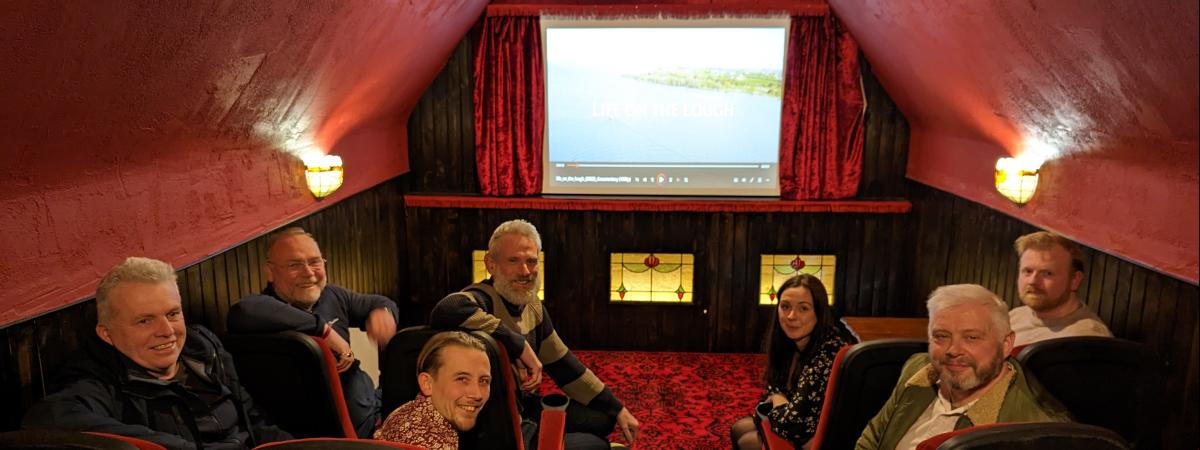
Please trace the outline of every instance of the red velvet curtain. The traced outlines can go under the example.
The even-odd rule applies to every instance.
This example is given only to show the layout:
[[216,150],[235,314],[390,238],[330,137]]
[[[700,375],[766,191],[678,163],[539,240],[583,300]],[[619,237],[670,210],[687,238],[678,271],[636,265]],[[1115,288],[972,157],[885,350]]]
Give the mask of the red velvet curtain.
[[477,170],[482,194],[489,196],[535,195],[541,192],[542,161],[544,122],[544,78],[539,20],[537,16],[490,16],[485,18],[475,58],[473,95]]
[[831,199],[852,197],[856,195],[861,177],[863,148],[863,99],[857,55],[859,50],[853,39],[831,14],[820,16],[792,17],[782,108],[780,167],[781,198],[792,200]]

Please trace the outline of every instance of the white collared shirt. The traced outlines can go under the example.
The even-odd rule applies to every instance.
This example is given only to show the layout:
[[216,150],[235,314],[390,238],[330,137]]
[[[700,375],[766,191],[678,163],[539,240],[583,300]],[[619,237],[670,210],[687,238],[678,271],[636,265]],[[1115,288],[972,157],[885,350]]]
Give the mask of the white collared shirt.
[[951,402],[945,398],[939,388],[937,398],[926,409],[902,438],[898,441],[897,450],[907,450],[914,449],[925,440],[942,433],[953,431],[959,418],[965,414],[967,410],[977,402],[978,398],[957,408],[953,408]]

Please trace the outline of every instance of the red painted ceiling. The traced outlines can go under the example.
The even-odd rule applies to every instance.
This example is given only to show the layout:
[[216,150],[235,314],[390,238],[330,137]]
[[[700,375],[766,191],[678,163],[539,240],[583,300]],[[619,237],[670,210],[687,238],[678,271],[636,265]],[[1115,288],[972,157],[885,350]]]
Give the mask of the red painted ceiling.
[[[185,265],[407,171],[405,123],[414,105],[457,43],[486,7],[487,0],[259,1],[203,0],[179,3],[129,0],[110,2],[0,2],[0,134],[0,178],[8,182],[0,192],[0,278],[0,326],[74,302],[91,294],[100,275],[126,255],[142,254]],[[1176,1],[1073,0],[992,1],[927,0],[917,1],[830,0],[830,5],[856,36],[878,76],[913,125],[908,176],[1193,282],[1197,279],[1197,3]],[[1030,138],[1055,146],[1063,155],[1044,166],[1041,189],[1032,203],[1018,210],[991,189],[991,169],[997,156],[1019,153]],[[329,200],[317,203],[305,190],[298,153],[312,150],[339,153],[346,161],[347,184]],[[658,4],[755,8],[824,3],[820,0],[663,0]],[[536,3],[585,4],[583,0],[532,1]],[[628,0],[596,0],[594,4],[634,4]]]
[[[125,0],[113,2],[0,1],[0,133],[0,177],[6,184],[0,191],[0,287],[0,326],[90,296],[100,276],[126,255],[148,255],[183,266],[407,171],[406,125],[409,113],[457,44],[482,13],[487,0],[311,1],[188,1]],[[304,151],[336,152],[345,160],[346,183],[332,198],[319,203],[307,192],[297,154]]]
[[[1062,233],[1083,243],[1196,283],[1198,268],[1198,166],[1200,117],[1198,83],[1198,5],[1196,1],[1058,0],[998,1],[926,0],[916,1],[829,0],[832,9],[856,38],[881,82],[911,123],[908,177],[984,204],[1038,226]],[[995,192],[993,177],[995,160],[1041,146],[1055,150],[1058,156],[1043,165],[1038,191],[1030,203],[1018,208]]]

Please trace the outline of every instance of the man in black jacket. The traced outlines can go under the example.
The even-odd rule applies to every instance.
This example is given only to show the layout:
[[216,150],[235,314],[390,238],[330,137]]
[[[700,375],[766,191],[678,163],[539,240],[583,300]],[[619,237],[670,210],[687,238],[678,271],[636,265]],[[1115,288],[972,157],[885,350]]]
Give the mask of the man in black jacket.
[[85,340],[84,347],[59,374],[65,388],[43,399],[26,413],[23,426],[30,429],[53,429],[104,432],[134,437],[156,442],[170,449],[244,449],[268,442],[291,439],[286,432],[266,423],[254,407],[249,395],[240,384],[232,360],[213,333],[200,326],[186,327],[174,270],[168,263],[147,258],[131,257],[112,269],[101,281],[96,296],[98,319],[96,334]]
[[290,227],[273,234],[268,240],[268,252],[264,267],[269,283],[262,293],[243,298],[231,307],[227,320],[230,333],[273,333],[290,330],[325,338],[337,361],[340,381],[350,417],[359,437],[370,438],[380,417],[386,417],[388,412],[380,413],[381,395],[368,374],[361,369],[349,345],[350,327],[360,327],[382,349],[396,332],[398,318],[396,304],[385,296],[358,293],[328,283],[324,258],[315,239],[301,227]]

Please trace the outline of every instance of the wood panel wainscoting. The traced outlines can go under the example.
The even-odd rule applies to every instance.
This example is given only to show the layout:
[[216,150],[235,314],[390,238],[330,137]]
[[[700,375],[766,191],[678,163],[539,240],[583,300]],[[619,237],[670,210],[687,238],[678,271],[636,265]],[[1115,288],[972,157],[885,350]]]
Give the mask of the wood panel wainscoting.
[[[520,217],[537,226],[543,241],[546,305],[565,343],[587,349],[714,352],[758,352],[774,308],[758,306],[760,254],[836,254],[838,265],[834,289],[836,293],[835,311],[851,315],[914,316],[920,313],[901,293],[908,292],[904,247],[909,232],[905,212],[842,213],[611,211],[544,209],[506,209],[503,198],[492,208],[419,207],[405,204],[409,265],[419,283],[412,286],[415,303],[429,307],[440,298],[471,283],[471,251],[485,249],[493,229],[502,222]],[[688,253],[695,255],[692,304],[621,304],[609,302],[610,254],[627,252]]]
[[[313,214],[280,227],[302,226],[315,236],[327,261],[328,281],[357,291],[383,294],[400,302],[401,326],[424,323],[425,317],[411,314],[416,308],[407,304],[408,279],[404,252],[403,200],[400,179],[394,179]],[[85,299],[68,307],[0,329],[0,405],[0,431],[17,429],[23,411],[54,388],[53,376],[84,338],[94,333],[96,315],[94,299]],[[261,291],[267,282],[260,269],[266,254],[266,234],[176,271],[187,324],[202,324],[223,336],[226,329],[226,315],[230,306],[243,296]]]
[[[1197,448],[1200,438],[1196,424],[1200,419],[1200,311],[1200,287],[1083,245],[1085,275],[1077,296],[1102,319],[1116,336],[1145,344],[1162,362],[1165,421],[1163,439],[1166,448]],[[904,298],[921,302],[936,287],[949,284],[972,283],[983,285],[997,294],[1011,306],[1022,305],[1015,289],[1019,257],[1012,248],[1015,239],[1038,228],[979,204],[915,182],[909,182],[913,206],[913,243],[909,263],[912,268],[910,290]]]

